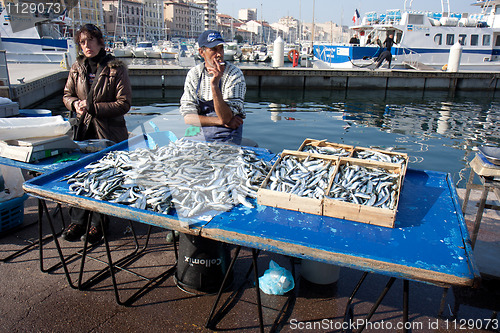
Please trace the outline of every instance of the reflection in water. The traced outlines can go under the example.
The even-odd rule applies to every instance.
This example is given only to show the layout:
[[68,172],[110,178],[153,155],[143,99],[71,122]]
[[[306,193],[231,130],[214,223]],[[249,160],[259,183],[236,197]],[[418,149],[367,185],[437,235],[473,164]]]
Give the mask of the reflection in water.
[[281,104],[273,103],[271,103],[270,102],[268,111],[269,110],[271,114],[271,120],[274,122],[280,121],[281,119],[281,115],[280,117],[281,111]]
[[[297,149],[305,138],[324,139],[334,142],[365,147],[376,147],[404,152],[410,156],[410,168],[449,172],[458,186],[464,186],[463,170],[475,156],[475,148],[486,143],[500,146],[500,102],[486,93],[460,93],[450,99],[444,92],[415,93],[392,91],[387,93],[376,91],[356,91],[272,89],[255,90],[248,89],[245,105],[247,115],[243,136],[257,142],[259,146],[278,153],[284,149]],[[182,135],[184,123],[178,112],[179,100],[183,90],[134,89],[133,106],[149,106],[134,110],[126,117],[129,130],[134,131],[139,125],[153,119],[161,130],[175,130]],[[64,111],[60,96],[35,107],[51,109],[57,115],[57,110]]]

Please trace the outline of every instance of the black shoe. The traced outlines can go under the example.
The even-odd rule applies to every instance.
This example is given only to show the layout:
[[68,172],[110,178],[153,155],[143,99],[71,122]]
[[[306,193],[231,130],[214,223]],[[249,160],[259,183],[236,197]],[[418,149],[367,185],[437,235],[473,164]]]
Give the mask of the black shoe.
[[[91,224],[90,230],[88,236],[88,241],[90,244],[94,244],[100,242],[103,238],[103,234],[102,230],[100,226],[92,226]],[[85,241],[86,237],[85,233],[84,235],[81,236],[81,240],[84,241]]]
[[64,231],[61,236],[64,240],[73,242],[79,240],[81,237],[85,232],[86,231],[84,226],[80,224],[72,223],[64,230]]

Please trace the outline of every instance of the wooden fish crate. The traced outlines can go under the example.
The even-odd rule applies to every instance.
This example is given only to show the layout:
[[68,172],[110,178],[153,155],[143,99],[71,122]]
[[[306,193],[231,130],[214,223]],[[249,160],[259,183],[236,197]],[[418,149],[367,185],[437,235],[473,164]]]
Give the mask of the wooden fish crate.
[[[271,176],[285,156],[293,156],[302,161],[309,157],[309,159],[319,159],[327,162],[331,161],[331,165],[330,168],[335,168],[338,162],[338,158],[334,156],[321,155],[302,152],[284,150],[281,154],[280,158],[275,162],[271,170],[259,189],[257,195],[258,204],[279,208],[308,213],[318,215],[322,215],[323,205],[323,199],[311,198],[269,189],[268,186],[271,181]],[[327,186],[322,190],[326,190]]]
[[[342,149],[349,153],[349,155],[345,157],[351,157],[352,153],[354,149],[354,146],[336,143],[327,142],[326,140],[319,140],[307,138],[303,142],[299,148],[298,151],[305,152],[305,150],[307,146],[311,146],[320,148],[324,147],[336,149]],[[338,156],[336,155],[326,155],[329,156]]]
[[347,165],[358,165],[358,166],[371,169],[376,168],[384,169],[390,173],[395,173],[398,175],[396,179],[397,183],[397,188],[395,196],[395,204],[393,209],[369,206],[357,203],[343,201],[331,198],[326,196],[323,201],[323,215],[386,227],[394,227],[396,214],[403,181],[403,166],[398,164],[356,159],[357,158],[341,158],[338,163],[334,174],[329,184],[326,194],[327,196],[333,187],[335,178],[340,169]]
[[359,146],[355,147],[351,156],[352,158],[356,158],[361,159],[361,158],[358,157],[358,153],[361,152],[373,152],[380,153],[391,156],[392,157],[398,157],[400,158],[404,161],[402,167],[403,180],[406,173],[406,171],[408,164],[408,155],[405,153],[396,152],[392,151],[376,149],[372,148],[358,147]]

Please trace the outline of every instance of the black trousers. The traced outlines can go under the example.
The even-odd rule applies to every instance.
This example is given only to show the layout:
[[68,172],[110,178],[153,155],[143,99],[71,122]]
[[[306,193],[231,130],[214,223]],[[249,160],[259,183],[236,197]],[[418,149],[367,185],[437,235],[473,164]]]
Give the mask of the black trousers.
[[[70,220],[71,218],[71,223],[73,223],[81,225],[87,225],[88,218],[91,211],[73,207],[72,206],[69,210]],[[92,216],[91,225],[94,226],[98,226],[100,222],[99,221],[100,214],[96,213],[95,212]]]

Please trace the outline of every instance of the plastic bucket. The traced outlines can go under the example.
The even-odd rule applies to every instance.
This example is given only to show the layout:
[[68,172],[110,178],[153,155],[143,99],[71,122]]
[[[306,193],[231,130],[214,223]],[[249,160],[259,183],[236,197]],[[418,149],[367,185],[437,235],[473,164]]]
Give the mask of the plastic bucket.
[[301,276],[310,282],[317,284],[324,285],[331,284],[337,282],[339,278],[340,266],[328,264],[316,261],[310,260],[302,259],[301,266]]
[[[177,270],[175,276],[177,285],[185,291],[193,290],[205,293],[214,293],[219,290],[230,262],[230,250],[226,244],[198,236],[188,235],[181,233],[179,236],[179,259],[177,265]],[[232,281],[232,275],[227,283],[228,286]]]
[[52,116],[52,112],[51,110],[43,109],[20,109],[19,111],[20,115],[30,117],[47,117]]

